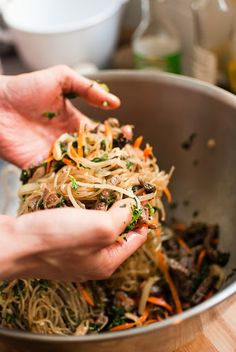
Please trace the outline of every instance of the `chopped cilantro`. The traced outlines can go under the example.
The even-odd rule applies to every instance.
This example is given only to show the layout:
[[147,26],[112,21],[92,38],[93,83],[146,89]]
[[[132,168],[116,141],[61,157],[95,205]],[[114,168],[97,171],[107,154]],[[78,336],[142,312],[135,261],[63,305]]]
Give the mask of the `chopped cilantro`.
[[133,162],[129,161],[128,162],[127,160],[126,165],[128,169],[133,165]]
[[69,99],[73,99],[79,96],[78,93],[77,93],[73,91],[68,91],[70,92],[63,92],[62,95],[64,98]]
[[55,114],[57,113],[53,112],[48,111],[50,112],[45,112],[41,115],[45,117],[46,117],[50,120],[51,120],[57,115]]
[[38,283],[40,287],[40,290],[45,291],[47,291],[49,286],[49,281],[45,279],[40,279],[39,278]]
[[26,184],[30,178],[31,176],[31,174],[29,170],[23,169],[20,176],[20,182],[21,180],[23,184]]
[[132,185],[132,190],[134,193],[138,191],[138,190],[142,188],[140,185],[134,185],[133,187]]
[[101,151],[102,150],[106,150],[106,141],[103,139],[100,144]]
[[104,83],[99,83],[99,85],[102,89],[108,93],[110,92],[110,90],[108,86]]
[[22,280],[18,280],[16,284],[15,284],[13,288],[13,292],[14,296],[19,297],[22,292],[23,294],[23,291],[25,287],[24,281]]
[[77,190],[78,189],[78,185],[76,180],[73,176],[69,175],[69,177],[71,181],[71,187],[73,190]]
[[67,144],[63,142],[60,142],[60,146],[62,153],[67,153]]
[[149,209],[150,214],[152,215],[157,211],[156,207],[152,207],[148,202],[145,206],[148,210]]
[[100,199],[101,202],[103,202],[109,206],[113,204],[115,202],[116,198],[116,197],[115,193],[111,192],[110,194],[109,192],[109,195],[105,197],[103,194],[101,194]]
[[17,322],[16,321],[16,316],[13,312],[12,314],[8,313],[7,313],[5,317],[5,319],[6,323],[10,323],[9,324]]
[[110,329],[115,326],[121,325],[121,324],[125,323],[125,319],[126,321],[124,314],[125,313],[123,308],[112,305],[111,307],[108,307],[108,311],[107,314],[109,318],[109,322],[108,329]]
[[61,197],[59,203],[57,203],[56,208],[59,208],[64,206],[65,202],[65,201],[64,197]]
[[142,210],[140,207],[140,209],[135,205],[133,205],[132,208],[132,217],[131,221],[127,227],[126,226],[125,233],[126,233],[132,230],[136,225],[139,219],[142,214]]
[[108,160],[108,155],[106,154],[100,157],[96,157],[91,160],[93,162],[100,162]]
[[73,147],[76,148],[78,147],[78,142],[76,141],[75,140],[72,144]]
[[63,161],[61,160],[57,161],[56,160],[53,166],[54,171],[57,172],[65,165]]

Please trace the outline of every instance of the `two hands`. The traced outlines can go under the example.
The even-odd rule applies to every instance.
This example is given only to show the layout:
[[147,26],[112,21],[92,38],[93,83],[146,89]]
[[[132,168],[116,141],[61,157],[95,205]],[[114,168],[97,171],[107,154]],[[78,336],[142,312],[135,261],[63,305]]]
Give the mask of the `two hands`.
[[[16,218],[0,215],[0,246],[1,250],[0,261],[1,270],[0,279],[23,277],[37,277],[51,279],[86,281],[92,279],[103,279],[109,277],[124,260],[125,260],[146,241],[147,229],[143,228],[130,232],[127,236],[127,240],[122,243],[116,242],[117,236],[123,232],[131,219],[131,200],[127,199],[116,203],[108,212],[70,208],[46,210],[24,215]],[[69,100],[64,97],[67,93],[73,92],[94,106],[105,109],[111,109],[119,107],[119,99],[113,95],[108,93],[96,83],[80,76],[66,66],[57,66],[50,69],[12,77],[0,76],[0,156],[20,167],[24,168],[40,162],[47,156],[51,144],[63,133],[77,131],[80,121],[87,119],[83,114],[73,107]],[[46,116],[48,112],[55,114],[54,118],[50,119]],[[123,207],[124,202],[127,206]]]

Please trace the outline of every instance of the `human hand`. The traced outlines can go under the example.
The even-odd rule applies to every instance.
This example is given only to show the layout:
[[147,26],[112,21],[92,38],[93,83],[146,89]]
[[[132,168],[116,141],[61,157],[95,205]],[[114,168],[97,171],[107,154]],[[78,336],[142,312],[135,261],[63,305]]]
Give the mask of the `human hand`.
[[121,104],[118,98],[102,89],[99,84],[81,76],[66,66],[55,66],[55,67],[31,73],[14,76],[0,76],[0,156],[9,161],[22,168],[27,168],[33,165],[39,164],[47,155],[51,145],[63,132],[73,132],[77,130],[82,119],[88,119],[74,107],[68,99],[63,96],[72,92],[83,98],[90,104],[103,109],[115,109]]
[[1,270],[0,279],[12,279],[22,277],[29,278],[35,277],[39,278],[78,281],[85,281],[95,279],[106,279],[115,271],[117,267],[145,242],[148,228],[142,228],[134,230],[127,234],[127,241],[116,242],[117,237],[123,232],[131,219],[131,199],[126,199],[116,203],[107,211],[101,211],[69,208],[45,210],[20,216],[16,219],[4,216],[0,217],[0,243],[1,251],[0,260]]

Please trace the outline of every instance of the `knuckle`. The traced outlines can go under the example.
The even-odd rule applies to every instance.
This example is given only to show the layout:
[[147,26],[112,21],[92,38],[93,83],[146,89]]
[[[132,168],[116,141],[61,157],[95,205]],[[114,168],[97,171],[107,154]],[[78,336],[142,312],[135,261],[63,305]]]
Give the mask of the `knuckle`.
[[115,230],[114,232],[115,225],[112,220],[113,219],[108,218],[100,228],[100,236],[101,236],[103,241],[109,243],[110,243],[114,242],[115,238]]
[[67,76],[70,72],[71,69],[66,65],[62,64],[60,64],[55,66],[54,67],[55,71],[64,76]]

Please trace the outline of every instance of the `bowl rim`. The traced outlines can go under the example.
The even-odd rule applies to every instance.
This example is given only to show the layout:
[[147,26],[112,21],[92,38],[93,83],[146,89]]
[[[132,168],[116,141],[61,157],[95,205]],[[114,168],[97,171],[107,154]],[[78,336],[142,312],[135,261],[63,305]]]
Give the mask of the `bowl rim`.
[[[173,316],[162,321],[145,326],[116,332],[106,332],[95,335],[76,336],[66,335],[64,336],[56,335],[36,334],[36,333],[20,331],[15,329],[0,328],[0,336],[15,338],[22,340],[41,341],[49,343],[53,343],[57,342],[62,343],[89,343],[100,342],[109,340],[129,338],[138,335],[142,335],[150,333],[154,331],[161,330],[167,327],[179,324],[191,318],[206,312],[217,305],[236,294],[236,281],[235,281],[209,299],[179,314]],[[157,72],[145,72],[126,70],[104,70],[88,76],[93,79],[102,77],[103,79],[110,78],[116,81],[124,78],[130,78],[135,81],[141,77],[145,80],[171,83],[178,86],[187,88],[201,92],[218,100],[222,101],[227,105],[234,107],[236,112],[236,96],[220,88],[196,79],[191,78],[174,74],[161,73]]]
[[128,0],[118,0],[110,6],[106,8],[101,11],[96,15],[91,16],[79,22],[75,21],[68,24],[57,25],[54,27],[50,28],[46,26],[44,30],[42,29],[38,29],[31,28],[27,25],[18,24],[14,19],[9,13],[8,5],[10,8],[11,4],[7,2],[2,6],[1,10],[4,20],[9,28],[10,31],[13,30],[29,34],[48,35],[53,34],[51,35],[62,34],[66,34],[78,31],[82,31],[95,26],[105,21],[120,11],[122,7]]

